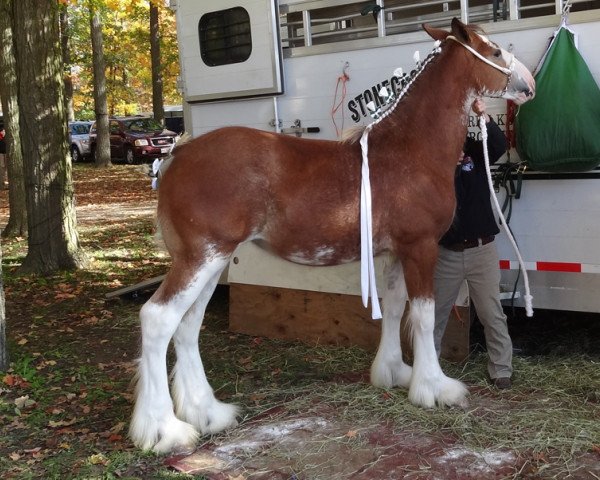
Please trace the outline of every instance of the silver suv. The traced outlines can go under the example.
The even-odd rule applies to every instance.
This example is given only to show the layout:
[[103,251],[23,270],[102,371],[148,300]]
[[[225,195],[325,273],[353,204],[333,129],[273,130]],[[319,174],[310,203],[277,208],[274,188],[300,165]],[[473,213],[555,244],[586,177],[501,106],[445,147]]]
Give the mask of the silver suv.
[[89,135],[91,126],[93,122],[89,121],[76,121],[68,123],[69,140],[71,157],[73,164],[81,161],[85,158],[89,158],[91,153],[90,146],[90,139]]

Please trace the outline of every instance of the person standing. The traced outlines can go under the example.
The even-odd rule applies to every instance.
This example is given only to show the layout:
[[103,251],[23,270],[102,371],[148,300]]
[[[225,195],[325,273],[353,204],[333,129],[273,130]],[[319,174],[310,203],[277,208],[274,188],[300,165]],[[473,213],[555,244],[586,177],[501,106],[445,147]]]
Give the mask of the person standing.
[[[492,209],[483,150],[483,142],[467,136],[463,148],[463,152],[457,164],[455,176],[456,207],[455,218],[450,228],[439,242],[439,254],[434,277],[435,313],[434,343],[439,358],[441,347],[441,341],[453,306],[463,281],[467,281],[470,296],[479,319],[483,326],[488,356],[488,373],[493,384],[500,389],[510,388],[512,384],[512,343],[508,330],[506,316],[503,311],[499,296],[500,271],[498,254],[493,239],[500,232]],[[487,144],[490,164],[495,163],[505,152],[507,148],[505,136],[498,126],[485,111],[487,106],[480,98],[472,103],[472,109],[477,116],[485,115],[488,134]]]

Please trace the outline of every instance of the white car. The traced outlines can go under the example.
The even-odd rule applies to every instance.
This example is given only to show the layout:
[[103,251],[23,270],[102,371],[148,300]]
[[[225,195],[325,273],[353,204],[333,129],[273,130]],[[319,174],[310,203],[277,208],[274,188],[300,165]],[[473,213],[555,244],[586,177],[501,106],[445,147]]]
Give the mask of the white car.
[[90,141],[89,134],[91,126],[93,122],[89,121],[75,121],[68,123],[69,141],[71,157],[73,163],[79,162],[90,157]]

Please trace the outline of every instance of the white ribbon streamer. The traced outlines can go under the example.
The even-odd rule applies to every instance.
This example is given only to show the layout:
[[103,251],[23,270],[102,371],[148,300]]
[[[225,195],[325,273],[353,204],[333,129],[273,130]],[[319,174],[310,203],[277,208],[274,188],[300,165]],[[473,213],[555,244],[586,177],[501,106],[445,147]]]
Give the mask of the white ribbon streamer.
[[381,319],[382,315],[377,291],[373,252],[371,190],[368,160],[368,135],[372,124],[366,127],[360,140],[362,155],[362,164],[360,210],[361,246],[361,291],[363,306],[367,307],[369,294],[371,298],[372,319]]
[[[403,96],[418,76],[432,59],[434,55],[441,51],[439,42],[435,42],[433,51],[419,66],[418,73],[407,81],[403,88],[395,98],[390,94],[385,106],[386,110],[374,112],[372,116],[376,119],[364,129],[360,142],[362,154],[362,167],[360,201],[361,260],[361,294],[363,305],[367,307],[369,295],[371,297],[372,319],[382,319],[382,314],[376,284],[376,275],[373,255],[371,187],[370,182],[368,158],[368,135],[372,128],[392,113]],[[402,68],[394,70],[394,75],[402,75]]]

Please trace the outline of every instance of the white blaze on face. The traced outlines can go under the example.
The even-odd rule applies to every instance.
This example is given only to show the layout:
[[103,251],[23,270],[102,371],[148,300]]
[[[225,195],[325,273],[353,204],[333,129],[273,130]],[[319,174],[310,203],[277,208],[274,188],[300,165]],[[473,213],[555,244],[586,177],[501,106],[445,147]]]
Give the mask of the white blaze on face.
[[[509,68],[511,71],[510,81],[507,89],[502,98],[512,100],[519,105],[524,103],[534,98],[535,92],[535,81],[529,70],[511,53],[500,47],[484,35],[479,35],[481,39],[491,47],[500,49],[501,53],[501,58],[505,65],[503,68]],[[487,95],[493,92],[486,92]]]

